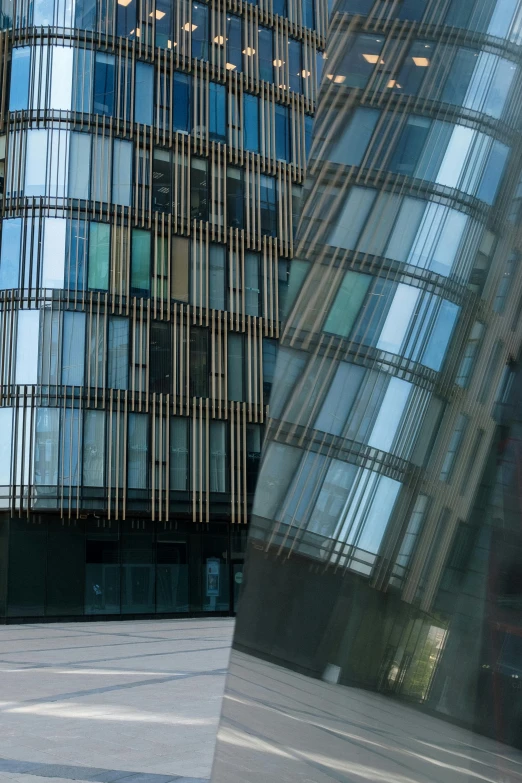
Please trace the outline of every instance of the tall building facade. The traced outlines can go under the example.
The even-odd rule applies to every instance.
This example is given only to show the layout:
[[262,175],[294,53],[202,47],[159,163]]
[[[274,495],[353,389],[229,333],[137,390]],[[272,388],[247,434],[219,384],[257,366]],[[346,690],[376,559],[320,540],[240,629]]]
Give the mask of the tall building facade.
[[0,467],[0,618],[233,611],[241,577],[246,525],[257,472],[285,293],[326,33],[327,11],[321,0],[261,0],[260,4],[193,0],[46,0],[6,2],[2,6],[1,59],[0,165],[4,183],[1,208],[0,288],[1,444]]
[[[496,416],[512,390],[522,338],[521,131],[522,3],[511,0],[343,0],[334,6],[289,291],[288,312],[277,361],[264,454],[255,498],[241,606],[237,620],[232,665],[214,771],[214,781],[258,781],[264,751],[282,760],[281,780],[447,779],[432,767],[409,777],[392,763],[383,774],[375,751],[375,769],[356,773],[351,765],[368,737],[348,749],[340,740],[357,737],[368,716],[360,713],[356,687],[411,701],[439,715],[520,746],[522,702],[511,678],[520,678],[521,613],[519,515],[512,497],[509,523],[491,509],[485,491],[477,493],[488,462],[485,483],[491,484],[498,436]],[[259,659],[296,671],[295,680]],[[374,702],[390,715],[402,713],[389,703]],[[388,734],[385,729],[371,738],[376,749]],[[337,747],[321,734],[319,726],[337,736]],[[515,495],[513,467],[503,474]],[[309,685],[308,677],[323,678],[330,684]],[[316,694],[301,708],[301,695]],[[242,684],[248,670],[253,687]],[[267,707],[267,690],[276,694]]]

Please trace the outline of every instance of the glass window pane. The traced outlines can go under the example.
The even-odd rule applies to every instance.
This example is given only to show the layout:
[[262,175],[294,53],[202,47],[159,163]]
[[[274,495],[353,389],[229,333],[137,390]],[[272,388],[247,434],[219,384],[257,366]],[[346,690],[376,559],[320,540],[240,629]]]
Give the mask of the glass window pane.
[[129,413],[128,430],[128,485],[129,489],[146,489],[148,485],[148,414]]
[[43,288],[64,288],[64,282],[66,238],[67,220],[64,218],[44,218],[43,246],[42,279],[41,284]]
[[150,292],[150,277],[151,235],[149,231],[138,229],[132,229],[131,270],[131,293],[138,296],[147,296]]
[[77,386],[82,386],[84,381],[85,337],[85,313],[77,312],[64,312],[64,328],[62,362],[62,383],[66,385]]
[[95,135],[93,138],[92,163],[92,181],[91,198],[97,201],[108,202],[111,200],[109,187],[110,183],[111,163],[111,143],[109,138]]
[[337,368],[314,425],[315,429],[337,435],[341,435],[344,429],[347,417],[357,396],[359,389],[366,372],[364,368],[342,361]]
[[50,46],[52,62],[52,75],[50,88],[49,108],[55,110],[71,111],[72,106],[72,92],[73,64],[74,48],[63,46]]
[[12,50],[10,87],[9,100],[9,111],[13,112],[28,109],[31,47],[17,47]]
[[94,81],[93,112],[103,115],[114,116],[115,100],[115,92],[116,74],[115,59],[113,55],[102,53],[104,52],[96,52],[95,58]]
[[19,281],[20,257],[20,251],[22,227],[22,222],[21,218],[2,220],[2,233],[1,238],[2,242],[0,260],[0,289],[17,288]]
[[36,309],[18,310],[16,344],[15,384],[36,384],[38,381],[37,373],[38,365],[39,327],[40,311]]
[[328,151],[327,156],[330,161],[344,165],[360,165],[381,114],[379,109],[358,108],[352,113],[350,118]]
[[209,488],[211,492],[227,492],[227,438],[226,423],[221,421],[211,421],[209,427],[209,443],[210,447],[209,462],[210,475]]
[[208,7],[203,3],[192,3],[192,57],[203,59],[208,59],[209,36],[208,25]]
[[211,243],[209,250],[209,263],[210,267],[209,276],[209,307],[218,310],[225,310],[225,291],[226,269],[225,265],[226,261],[226,250],[224,246]]
[[70,134],[69,193],[69,197],[77,199],[89,199],[90,172],[91,166],[91,138],[90,134],[73,132]]
[[331,245],[348,249],[355,249],[357,245],[357,241],[359,236],[376,196],[376,190],[356,186],[351,188],[346,199],[334,224],[330,231],[328,242]]
[[152,126],[153,120],[154,76],[154,66],[143,62],[136,62],[135,106],[134,111],[135,112],[134,121],[140,123]]
[[129,322],[127,318],[114,316],[109,318],[108,366],[108,387],[116,389],[126,389],[128,385],[129,345]]
[[188,485],[189,454],[188,447],[188,420],[183,418],[174,417],[171,419],[170,442],[170,489],[176,491],[183,491],[187,489]]
[[209,88],[209,139],[224,142],[226,139],[226,89],[224,85],[217,84],[210,81]]
[[109,270],[110,238],[110,224],[91,222],[89,225],[89,255],[88,288],[96,290],[108,290]]
[[419,290],[404,284],[399,284],[397,288],[377,343],[377,348],[381,350],[393,353],[399,353],[410,324],[420,294]]
[[132,200],[131,189],[132,191],[132,164],[133,146],[132,142],[115,139],[113,151],[113,172],[112,199],[113,203],[127,206],[131,206]]
[[372,279],[371,275],[366,275],[347,270],[332,304],[323,328],[327,332],[332,332],[343,337],[348,337],[358,315]]
[[243,353],[244,347],[242,335],[229,333],[228,338],[228,399],[240,401],[244,400],[244,360]]
[[105,411],[101,410],[86,410],[84,415],[83,460],[83,484],[88,487],[104,487],[105,438]]
[[35,484],[46,486],[56,486],[58,482],[59,448],[60,440],[59,426],[60,414],[60,408],[37,408],[36,413],[34,466],[34,476]]
[[173,269],[172,276],[172,297],[180,301],[188,301],[189,297],[189,280],[190,258],[190,241],[183,237],[174,236],[172,242]]
[[259,97],[243,93],[244,109],[244,148],[249,151],[255,152],[259,152]]
[[11,484],[12,451],[12,429],[13,409],[9,407],[0,407],[0,425],[2,433],[2,438],[0,442],[0,486],[7,486]]
[[173,130],[186,133],[190,133],[192,126],[192,77],[187,74],[180,73],[175,70],[173,78]]
[[391,378],[390,380],[383,399],[368,442],[369,446],[386,451],[392,450],[392,446],[397,432],[412,389],[412,384],[398,378]]

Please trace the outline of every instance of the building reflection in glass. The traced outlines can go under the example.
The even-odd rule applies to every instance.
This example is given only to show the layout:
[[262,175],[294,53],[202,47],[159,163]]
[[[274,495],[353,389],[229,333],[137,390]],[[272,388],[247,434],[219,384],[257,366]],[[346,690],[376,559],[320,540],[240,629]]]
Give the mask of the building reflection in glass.
[[251,526],[247,564],[212,779],[215,783],[255,781],[511,781],[522,780],[522,451],[522,373],[519,369],[522,301],[520,213],[520,86],[522,2],[498,0],[469,2],[345,0],[334,8],[287,303],[287,319],[278,355],[265,445]]

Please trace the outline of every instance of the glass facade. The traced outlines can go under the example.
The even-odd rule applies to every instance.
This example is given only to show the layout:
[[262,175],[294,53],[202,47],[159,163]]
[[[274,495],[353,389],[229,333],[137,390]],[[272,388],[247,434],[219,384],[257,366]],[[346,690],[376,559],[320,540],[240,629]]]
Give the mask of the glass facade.
[[338,781],[517,780],[522,759],[520,678],[522,674],[522,647],[519,450],[522,272],[520,268],[520,117],[522,4],[516,0],[341,0],[332,11],[320,97],[286,303],[286,318],[273,378],[270,411],[253,510],[244,580],[212,779],[216,783],[277,780]]
[[[233,612],[268,407],[265,345],[271,362],[279,335],[297,212],[307,162],[306,128],[314,116],[320,78],[315,53],[324,51],[328,14],[326,3],[305,4],[294,0],[275,10],[270,2],[246,3],[232,14],[215,2],[122,2],[94,0],[23,2],[2,4],[0,73],[0,416],[4,425],[0,505],[7,560],[0,559],[0,618],[142,613]],[[71,556],[59,575],[57,564],[70,548]],[[33,571],[34,583],[23,585],[26,571]]]

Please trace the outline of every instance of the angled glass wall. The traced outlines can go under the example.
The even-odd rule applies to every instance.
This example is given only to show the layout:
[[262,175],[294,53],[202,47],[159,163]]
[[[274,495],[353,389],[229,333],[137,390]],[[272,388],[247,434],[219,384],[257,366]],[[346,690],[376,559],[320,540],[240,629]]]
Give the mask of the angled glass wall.
[[[491,462],[499,438],[498,416],[521,379],[515,380],[522,333],[522,298],[520,186],[522,169],[520,122],[522,7],[519,2],[343,0],[332,14],[295,258],[292,262],[286,320],[275,370],[268,425],[254,505],[244,583],[213,776],[215,783],[262,780],[270,769],[278,780],[449,780],[457,767],[466,779],[504,780],[517,778],[521,754],[495,744],[495,739],[521,748],[522,705],[515,682],[522,674],[518,643],[522,621],[518,575],[522,567],[517,539],[490,510],[491,499],[480,483],[492,483]],[[511,574],[505,586],[504,565]]]

